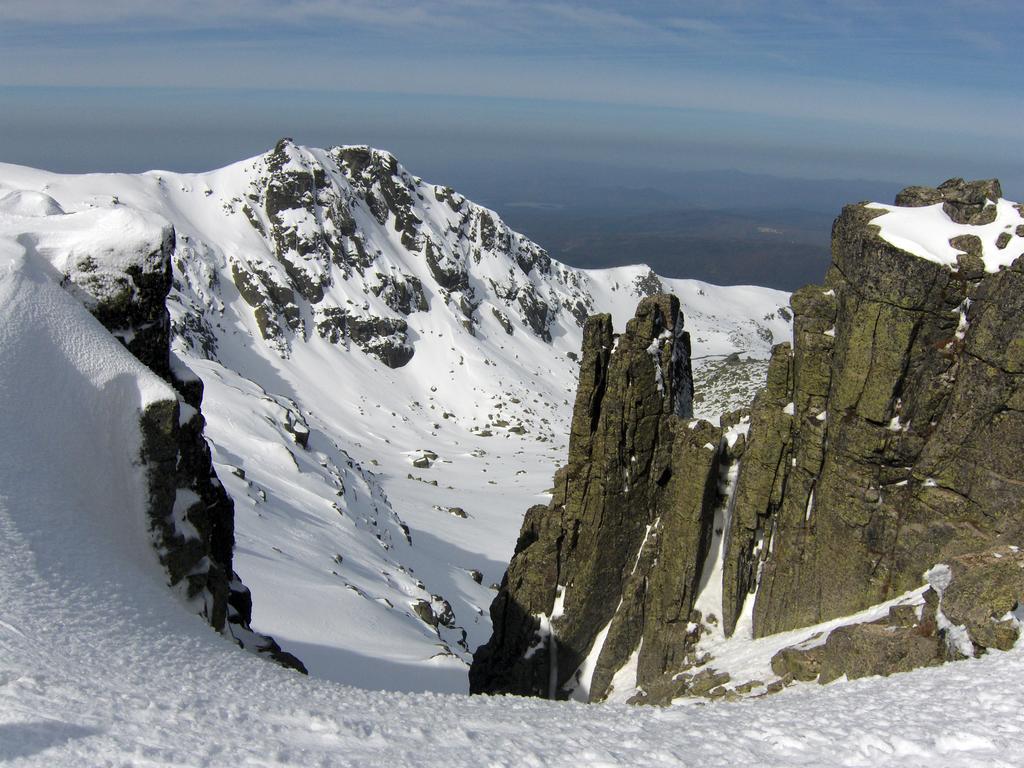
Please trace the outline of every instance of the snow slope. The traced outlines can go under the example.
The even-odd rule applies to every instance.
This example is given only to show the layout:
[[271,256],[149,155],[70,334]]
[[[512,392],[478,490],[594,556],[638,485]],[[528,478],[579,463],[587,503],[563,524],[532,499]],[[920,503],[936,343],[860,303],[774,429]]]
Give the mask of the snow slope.
[[[525,508],[544,501],[555,467],[564,460],[584,312],[610,311],[622,325],[644,293],[663,288],[679,294],[693,340],[696,376],[715,377],[717,395],[698,407],[709,418],[748,399],[773,343],[790,338],[785,293],[752,287],[723,288],[689,280],[660,280],[642,266],[583,272],[550,261],[539,247],[506,228],[496,214],[408,174],[389,155],[364,148],[324,151],[282,143],[275,151],[207,174],[64,175],[0,164],[0,206],[29,229],[56,231],[73,217],[154,217],[172,222],[177,233],[171,310],[178,354],[205,383],[204,412],[218,474],[236,504],[236,570],[254,594],[253,625],[302,659],[313,675],[374,689],[466,691],[469,653],[490,636],[488,607],[511,554]],[[391,369],[372,351],[381,343],[415,350],[407,365]],[[361,345],[352,331],[352,320],[388,323],[381,336]],[[332,313],[346,312],[350,327],[339,339],[318,331]],[[426,310],[398,311],[394,286],[422,296]],[[736,351],[745,361],[725,366],[723,358]],[[256,283],[256,307],[241,294]],[[293,294],[294,303],[276,302],[281,292]]]

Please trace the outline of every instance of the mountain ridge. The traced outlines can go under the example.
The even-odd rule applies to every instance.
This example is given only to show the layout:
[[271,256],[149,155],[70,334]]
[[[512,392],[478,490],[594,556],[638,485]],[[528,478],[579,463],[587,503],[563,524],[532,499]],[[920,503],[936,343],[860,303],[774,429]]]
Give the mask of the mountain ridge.
[[[204,412],[215,468],[236,508],[236,568],[253,592],[253,623],[302,659],[313,673],[365,686],[418,690],[465,690],[468,655],[490,632],[485,610],[515,540],[523,500],[542,499],[568,427],[569,404],[576,377],[583,311],[609,310],[623,323],[641,297],[669,285],[686,299],[699,362],[694,376],[714,379],[717,394],[698,406],[712,411],[748,395],[775,339],[789,337],[783,293],[752,287],[724,289],[695,281],[660,279],[643,266],[584,272],[550,261],[540,247],[508,230],[497,214],[407,173],[391,155],[360,147],[314,150],[283,141],[267,153],[209,173],[68,176],[0,165],[0,193],[45,194],[66,210],[142,211],[173,223],[176,236],[169,307],[175,352],[204,382]],[[56,224],[60,216],[26,218],[26,228]],[[372,647],[376,665],[351,662]]]

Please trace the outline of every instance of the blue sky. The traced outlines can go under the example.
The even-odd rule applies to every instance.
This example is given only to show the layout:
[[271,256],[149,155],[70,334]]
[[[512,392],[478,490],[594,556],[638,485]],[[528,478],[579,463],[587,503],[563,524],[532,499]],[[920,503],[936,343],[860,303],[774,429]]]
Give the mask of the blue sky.
[[1024,158],[1019,150],[1024,114],[1021,86],[1024,16],[1018,3],[983,0],[808,2],[607,2],[467,0],[380,2],[329,0],[164,0],[156,2],[61,0],[5,0],[0,5],[0,159],[74,171],[160,167],[197,171],[257,153],[283,134],[309,144],[368,143],[393,149],[414,172],[453,182],[517,168],[523,173],[627,174],[633,184],[667,171],[730,169],[795,177],[872,178],[909,183],[936,183],[951,175],[1002,177],[1007,188],[1024,197]]

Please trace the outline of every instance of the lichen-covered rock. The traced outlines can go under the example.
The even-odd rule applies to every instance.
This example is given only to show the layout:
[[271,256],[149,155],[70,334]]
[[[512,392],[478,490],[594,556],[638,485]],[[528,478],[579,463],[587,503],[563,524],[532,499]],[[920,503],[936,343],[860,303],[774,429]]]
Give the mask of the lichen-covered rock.
[[[997,273],[987,273],[980,259],[956,269],[911,254],[887,242],[871,222],[885,211],[857,204],[846,208],[833,227],[833,261],[822,287],[809,286],[793,294],[794,346],[775,350],[767,389],[754,401],[750,434],[739,476],[723,584],[726,628],[731,630],[761,566],[753,623],[757,637],[856,612],[916,587],[925,568],[956,555],[1024,538],[1024,499],[1019,492],[1024,470],[1008,447],[1024,441],[1024,412],[1018,410],[1024,384],[1024,273],[1019,262]],[[996,183],[951,181],[937,189],[909,188],[897,198],[903,205],[945,204],[952,219],[973,224],[986,219],[987,202],[1000,192]]]
[[845,675],[849,679],[880,675],[885,676],[922,667],[939,665],[945,660],[942,644],[934,634],[930,635],[909,628],[880,623],[865,623],[841,627],[832,631],[821,651],[819,683],[826,684]]
[[747,594],[756,587],[761,562],[767,555],[767,543],[773,518],[781,506],[790,459],[788,449],[791,438],[792,415],[788,411],[792,387],[792,348],[788,343],[774,347],[765,388],[756,396],[751,409],[751,440],[745,441],[737,486],[734,492],[733,511],[725,547],[728,554],[723,563],[723,617],[726,634],[731,635]]
[[991,179],[967,182],[960,178],[954,178],[946,181],[937,188],[916,186],[906,188],[897,195],[895,202],[898,206],[913,207],[942,204],[945,212],[956,223],[976,225],[988,224],[995,220],[996,212],[995,204],[1002,196],[1001,185],[997,179]]
[[821,671],[823,650],[823,646],[819,645],[805,648],[791,647],[782,649],[775,654],[771,660],[772,671],[781,678],[789,677],[799,681],[811,681],[817,679]]
[[470,672],[471,690],[599,700],[608,693],[613,675],[638,648],[638,686],[666,685],[675,674],[694,665],[693,649],[699,634],[692,608],[712,536],[713,513],[718,491],[721,430],[705,422],[691,422],[692,392],[689,341],[676,298],[663,294],[644,298],[622,336],[614,338],[609,315],[592,316],[585,326],[580,375],[571,428],[568,465],[557,473],[551,505],[529,509],[510,567],[491,609],[494,634],[477,652]]
[[1024,601],[1024,552],[1018,546],[1006,545],[982,552],[968,554],[952,558],[948,561],[950,583],[942,590],[940,610],[950,624],[965,628],[977,654],[986,649],[1008,650],[1016,643],[1020,631],[1019,622],[1014,614]]
[[1010,650],[1020,637],[1021,602],[1024,598],[1024,554],[1018,546],[1004,545],[984,551],[957,556],[929,570],[926,575],[932,586],[923,593],[924,605],[903,604],[892,607],[887,617],[876,621],[842,626],[831,631],[824,643],[813,644],[809,642],[780,650],[772,659],[772,669],[777,675],[828,683],[844,676],[849,679],[878,675],[884,676],[982,654],[989,649]]

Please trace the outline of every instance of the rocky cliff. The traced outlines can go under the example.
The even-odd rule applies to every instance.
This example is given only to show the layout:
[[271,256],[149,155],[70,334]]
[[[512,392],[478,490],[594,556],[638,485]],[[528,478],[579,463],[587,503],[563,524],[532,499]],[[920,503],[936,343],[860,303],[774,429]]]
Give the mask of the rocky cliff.
[[858,205],[846,207],[833,229],[833,260],[823,286],[807,286],[793,295],[794,346],[776,348],[772,364],[778,374],[754,408],[750,451],[761,459],[741,466],[730,533],[734,580],[727,584],[726,622],[735,621],[756,567],[752,554],[760,540],[763,568],[754,611],[754,634],[759,636],[844,615],[919,586],[923,571],[948,557],[1024,539],[1024,472],[1014,453],[1024,439],[1022,283],[1020,207],[1001,199],[998,182],[951,181],[937,189],[911,188],[898,195],[896,206]]
[[273,639],[253,632],[250,627],[252,602],[249,591],[232,569],[234,542],[234,506],[215,473],[204,434],[205,421],[201,411],[203,384],[171,351],[171,326],[166,302],[172,283],[172,255],[175,249],[175,231],[170,225],[154,220],[140,220],[137,214],[115,210],[102,224],[118,223],[122,228],[112,240],[103,235],[103,226],[72,236],[63,257],[63,287],[79,298],[96,318],[140,360],[174,388],[176,399],[156,401],[142,412],[142,456],[149,492],[149,523],[154,545],[173,585],[178,587],[215,630],[228,633],[242,646],[270,656],[283,665],[306,672],[300,660],[281,650]]
[[528,510],[512,562],[490,611],[495,635],[476,654],[471,672],[471,690],[525,693],[551,697],[601,698],[608,689],[614,674],[639,647],[638,680],[654,679],[694,661],[692,651],[698,635],[692,614],[712,536],[721,464],[729,460],[720,429],[702,421],[692,421],[690,344],[677,298],[662,293],[643,300],[622,336],[614,336],[608,315],[591,316],[585,327],[580,378],[573,415],[568,464],[556,475],[552,503]]
[[936,189],[912,187],[899,194],[895,205],[848,205],[833,226],[833,261],[822,286],[808,286],[793,294],[794,342],[775,347],[764,386],[747,415],[723,418],[723,429],[687,419],[692,386],[684,371],[666,362],[689,359],[676,304],[668,295],[644,300],[625,334],[615,341],[600,315],[587,323],[568,465],[558,473],[552,503],[528,511],[515,555],[491,611],[495,635],[476,655],[470,677],[473,690],[600,699],[622,685],[669,699],[696,686],[688,670],[709,663],[704,636],[733,633],[746,608],[747,631],[758,637],[847,615],[921,586],[924,571],[945,559],[1024,541],[1024,475],[1015,453],[1023,438],[1024,269],[1018,259],[1024,249],[1022,208],[1002,199],[998,183],[954,180]]
[[[249,183],[243,197],[233,197],[223,205],[227,216],[242,214],[267,248],[242,248],[228,257],[232,282],[254,313],[261,337],[286,357],[295,338],[307,339],[317,335],[333,344],[353,345],[392,368],[404,367],[415,355],[415,335],[406,320],[411,314],[430,311],[432,300],[443,303],[471,334],[482,320],[477,310],[485,299],[491,303],[491,312],[509,335],[518,326],[550,343],[552,323],[563,308],[581,323],[593,303],[570,274],[552,275],[552,262],[542,249],[509,228],[492,212],[475,205],[450,188],[426,184],[403,169],[393,155],[361,145],[311,151],[283,138],[271,152],[257,159],[246,171]],[[392,250],[413,254],[426,265],[426,275],[417,275],[390,259]],[[215,334],[207,324],[176,329],[195,343],[212,342]],[[506,274],[487,267],[508,262],[515,267]],[[553,283],[569,297],[559,295],[548,283]]]

